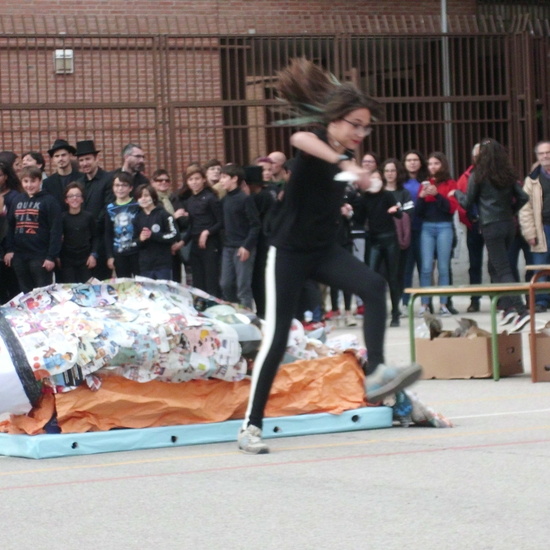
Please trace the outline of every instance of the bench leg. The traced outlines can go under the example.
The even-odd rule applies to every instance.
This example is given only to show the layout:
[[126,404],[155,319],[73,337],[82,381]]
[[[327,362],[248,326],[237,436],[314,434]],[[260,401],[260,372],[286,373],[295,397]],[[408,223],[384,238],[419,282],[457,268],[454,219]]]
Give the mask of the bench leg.
[[411,362],[415,362],[416,358],[415,345],[415,331],[414,320],[415,322],[414,313],[414,302],[417,296],[417,295],[411,293],[408,305],[408,312],[409,330],[410,346]]
[[491,325],[491,343],[492,359],[493,379],[497,382],[500,378],[500,367],[498,349],[497,315],[497,302],[499,298],[499,295],[492,295],[490,303]]

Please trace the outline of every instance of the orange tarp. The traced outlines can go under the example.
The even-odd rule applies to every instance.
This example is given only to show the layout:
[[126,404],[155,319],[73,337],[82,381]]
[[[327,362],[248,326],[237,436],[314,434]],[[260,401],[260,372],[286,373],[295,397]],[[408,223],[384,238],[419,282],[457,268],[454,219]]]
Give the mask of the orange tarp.
[[[109,430],[113,428],[138,428],[216,422],[244,417],[250,386],[249,379],[234,383],[217,380],[197,380],[181,383],[172,383],[153,381],[145,383],[134,382],[118,376],[103,376],[100,391],[93,392],[84,385],[70,392],[55,395],[55,405],[59,425],[63,433]],[[338,414],[364,405],[363,373],[353,354],[346,353],[336,356],[295,362],[281,366],[275,379],[266,410],[266,416],[272,417],[324,412]],[[53,413],[53,396],[44,396],[40,404],[27,415],[13,416],[0,427],[0,432],[33,434],[44,433],[42,429]]]

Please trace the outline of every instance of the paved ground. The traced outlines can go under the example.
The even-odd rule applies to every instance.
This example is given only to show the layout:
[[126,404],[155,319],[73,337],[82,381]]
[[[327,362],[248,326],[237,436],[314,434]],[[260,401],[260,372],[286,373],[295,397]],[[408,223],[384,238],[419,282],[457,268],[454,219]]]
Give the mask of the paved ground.
[[[260,456],[239,455],[233,443],[34,461],[0,456],[0,508],[3,530],[1,547],[5,550],[48,549],[280,549],[351,549],[370,548],[427,550],[456,549],[549,549],[550,531],[548,519],[550,470],[550,384],[532,384],[527,374],[495,382],[488,380],[421,381],[414,387],[421,399],[454,420],[453,429],[402,428],[280,439],[271,442],[272,454]],[[405,325],[387,332],[388,359],[401,362],[408,361],[408,337]],[[489,327],[488,300],[476,317],[481,326]],[[457,302],[459,309],[464,312],[468,301]]]

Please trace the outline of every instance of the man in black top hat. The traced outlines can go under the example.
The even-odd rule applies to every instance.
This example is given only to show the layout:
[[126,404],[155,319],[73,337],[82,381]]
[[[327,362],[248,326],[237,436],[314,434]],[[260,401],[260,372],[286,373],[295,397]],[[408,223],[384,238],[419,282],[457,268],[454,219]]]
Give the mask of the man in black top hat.
[[65,140],[61,139],[56,139],[53,145],[47,152],[52,160],[56,170],[53,174],[43,180],[42,189],[55,197],[59,203],[64,211],[66,207],[64,201],[64,190],[67,185],[77,180],[80,174],[72,165],[72,158],[77,150]]
[[108,267],[104,244],[105,216],[105,210],[108,204],[115,201],[112,189],[112,173],[106,171],[99,166],[98,156],[100,152],[96,147],[93,140],[77,141],[75,156],[77,157],[81,174],[77,181],[84,185],[84,197],[83,210],[90,212],[94,217],[99,237],[99,245],[96,266],[93,270],[93,276],[101,280],[112,277],[112,272]]

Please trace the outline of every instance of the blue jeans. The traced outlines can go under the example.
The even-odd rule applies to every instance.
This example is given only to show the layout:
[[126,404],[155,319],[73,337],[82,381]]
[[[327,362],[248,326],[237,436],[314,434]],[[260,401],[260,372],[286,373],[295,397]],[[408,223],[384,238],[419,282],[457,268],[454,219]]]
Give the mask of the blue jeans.
[[252,277],[256,253],[256,249],[251,250],[249,258],[243,262],[237,257],[238,248],[234,247],[224,247],[222,251],[222,265],[220,285],[224,299],[232,303],[238,303],[247,308],[252,310],[254,305],[252,290]]
[[[453,240],[453,227],[452,222],[430,222],[424,221],[422,227],[420,240],[421,248],[421,260],[420,287],[426,287],[431,285],[434,259],[437,252],[437,268],[439,276],[438,285],[443,286],[450,284],[450,262]],[[441,296],[440,299],[440,304],[446,304],[449,298]],[[423,297],[421,303],[425,305],[429,303],[429,297]]]
[[[533,264],[536,265],[550,264],[550,225],[545,225],[543,226],[547,244],[547,251],[539,253],[535,252],[532,253]],[[536,294],[536,303],[548,307],[550,304],[550,294]],[[549,279],[546,277],[542,277],[538,280],[542,281],[546,281]]]

